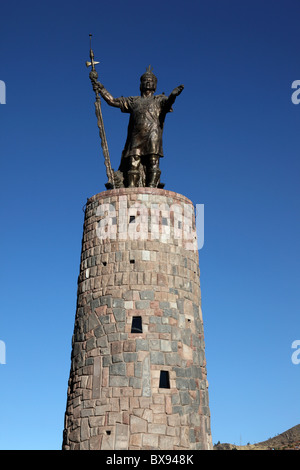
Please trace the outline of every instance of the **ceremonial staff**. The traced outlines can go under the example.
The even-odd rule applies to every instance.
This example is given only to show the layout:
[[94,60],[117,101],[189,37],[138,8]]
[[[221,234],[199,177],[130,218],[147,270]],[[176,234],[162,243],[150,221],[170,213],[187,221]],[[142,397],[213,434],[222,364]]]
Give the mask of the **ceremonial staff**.
[[[99,131],[104,158],[105,162],[106,170],[108,181],[105,185],[107,189],[112,189],[115,187],[114,182],[114,173],[111,167],[110,159],[106,137],[104,127],[101,105],[100,97],[98,92],[96,89],[95,93],[96,97],[95,106],[95,110]],[[95,61],[94,60],[94,54],[91,45],[91,40],[92,34],[90,34],[90,62],[88,61],[86,62],[86,66],[91,68],[95,78],[98,79],[98,73],[96,72],[95,65],[100,63]]]

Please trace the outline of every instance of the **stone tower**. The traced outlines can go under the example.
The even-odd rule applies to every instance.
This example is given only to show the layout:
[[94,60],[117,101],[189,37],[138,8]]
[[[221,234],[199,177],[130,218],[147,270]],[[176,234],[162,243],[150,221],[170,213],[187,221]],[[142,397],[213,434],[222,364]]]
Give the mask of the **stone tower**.
[[195,217],[193,203],[182,195],[159,188],[138,187],[114,189],[97,194],[90,198],[86,205],[76,312],[63,440],[63,449],[118,450],[171,450],[212,449],[201,301],[198,253],[195,226]]

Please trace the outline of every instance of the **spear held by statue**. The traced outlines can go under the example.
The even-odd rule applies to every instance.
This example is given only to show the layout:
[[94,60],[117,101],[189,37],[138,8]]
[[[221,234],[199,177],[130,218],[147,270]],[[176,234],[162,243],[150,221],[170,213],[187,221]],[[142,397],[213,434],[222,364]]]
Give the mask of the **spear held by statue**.
[[[114,172],[111,165],[108,147],[104,126],[102,113],[101,106],[101,102],[99,94],[97,90],[98,89],[94,89],[96,97],[95,106],[95,112],[97,119],[98,128],[101,141],[101,145],[104,157],[104,161],[106,168],[106,172],[108,181],[105,185],[107,189],[112,189],[115,187],[114,180]],[[92,35],[90,33],[90,61],[86,61],[86,66],[91,68],[90,76],[91,80],[97,80],[98,74],[95,68],[95,65],[100,63],[95,61],[94,60],[94,53],[91,46],[91,39]]]

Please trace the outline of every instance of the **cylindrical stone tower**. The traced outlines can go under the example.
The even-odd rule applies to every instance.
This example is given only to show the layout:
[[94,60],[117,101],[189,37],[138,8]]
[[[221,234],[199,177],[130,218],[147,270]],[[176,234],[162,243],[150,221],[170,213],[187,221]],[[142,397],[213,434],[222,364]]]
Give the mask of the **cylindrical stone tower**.
[[171,450],[212,449],[202,314],[201,310],[200,277],[193,203],[184,196],[167,190],[142,187],[109,190],[91,197],[86,204],[76,315],[72,346],[72,352],[63,443],[63,449],[118,450]]

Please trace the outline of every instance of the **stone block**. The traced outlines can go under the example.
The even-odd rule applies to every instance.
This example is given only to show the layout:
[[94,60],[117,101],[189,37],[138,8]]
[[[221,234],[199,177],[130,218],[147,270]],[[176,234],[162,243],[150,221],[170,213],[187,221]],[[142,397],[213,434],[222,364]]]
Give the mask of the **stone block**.
[[129,377],[134,377],[135,375],[134,371],[135,365],[134,363],[128,362],[130,363],[126,363],[126,375]]
[[131,352],[124,352],[123,357],[124,355],[124,361],[127,362],[136,362],[137,360],[137,353]]
[[149,340],[149,346],[150,350],[155,351],[159,351],[160,349],[160,340],[158,339],[151,339],[153,340]]
[[164,450],[171,450],[173,449],[174,441],[173,437],[167,436],[159,436],[159,449]]
[[109,308],[113,307],[112,306],[112,300],[111,296],[102,296],[100,299],[100,305],[105,305]]
[[104,415],[111,410],[111,405],[109,404],[105,404],[107,405],[100,405],[95,407],[95,416]]
[[126,450],[128,449],[129,437],[129,426],[124,424],[121,424],[117,423],[116,425],[115,440],[115,449],[118,450]]
[[[123,292],[123,299],[126,301],[132,301],[133,299],[133,292],[130,288],[130,290],[125,290],[127,291]],[[124,305],[125,307],[125,304]]]
[[130,437],[130,444],[131,446],[135,446],[137,449],[141,448],[142,442],[142,438],[143,434],[139,433],[141,434],[131,434]]
[[189,381],[186,379],[180,378],[176,378],[176,387],[178,390],[182,390],[189,389]]
[[129,386],[134,388],[136,389],[140,389],[141,387],[141,379],[139,378],[133,377],[129,377]]
[[112,387],[128,387],[129,385],[129,378],[125,376],[114,376],[110,375],[109,380],[109,386]]
[[127,375],[126,374],[126,364],[122,362],[117,363],[113,364],[112,364],[109,369],[109,371],[110,375],[123,376]]
[[125,340],[123,344],[123,351],[126,352],[135,352],[136,348],[136,341],[132,340]]
[[148,340],[144,339],[136,339],[135,344],[136,342],[136,351],[148,351],[149,349],[149,344]]
[[88,418],[83,418],[81,419],[80,436],[80,440],[83,441],[89,439],[90,435],[89,429],[90,431],[88,420]]
[[111,365],[112,361],[112,356],[108,355],[110,356],[103,356],[102,359],[102,364],[104,368],[109,367],[107,366]]
[[164,352],[171,352],[172,350],[172,346],[171,341],[165,340],[161,340],[161,351]]
[[187,405],[191,403],[191,398],[188,392],[186,391],[184,391],[179,393],[180,397],[180,401],[182,405]]
[[77,427],[77,428],[71,431],[70,430],[69,438],[71,442],[79,443],[80,441],[80,436],[81,432],[80,427]]
[[91,337],[86,343],[86,350],[89,351],[95,348],[96,346],[96,339],[95,337]]
[[150,363],[150,359],[149,355],[147,356],[146,356],[143,362],[142,371],[142,396],[145,397],[150,397],[151,395],[151,382]]
[[153,415],[153,424],[167,424],[167,415],[164,413],[158,413]]
[[138,362],[134,364],[134,376],[140,378],[142,377],[142,363],[140,362]]
[[165,364],[169,366],[176,366],[180,365],[182,361],[179,355],[173,352],[174,353],[166,353],[165,356]]
[[99,436],[97,435],[90,438],[90,440],[89,444],[90,444],[89,450],[100,450],[101,448],[102,436]]
[[101,446],[101,450],[114,450],[115,441],[115,437],[114,432],[110,431],[110,434],[103,434],[102,439]]
[[115,306],[117,308],[123,308],[124,306],[124,299],[118,298],[114,298],[112,301],[112,306],[114,310]]
[[142,252],[142,260],[145,261],[150,261],[151,257],[150,255],[150,251],[144,250]]
[[110,334],[116,332],[116,328],[115,323],[111,323],[107,324],[104,324],[103,327],[106,334]]
[[165,408],[164,404],[150,404],[150,408],[153,412],[153,413],[157,414],[155,413],[163,413],[165,412]]
[[144,448],[157,449],[158,449],[158,435],[148,434],[143,434],[142,439],[142,444]]
[[92,427],[97,427],[104,426],[105,422],[105,417],[103,414],[102,416],[98,416],[90,417],[89,420],[89,426]]
[[[111,358],[112,363],[121,362],[123,361],[123,354],[121,353],[119,354],[117,354],[109,356],[110,360]],[[103,355],[109,355],[110,353],[109,348],[101,350],[101,354]],[[104,359],[105,356],[102,358]]]
[[146,410],[143,410],[142,418],[146,420],[147,421],[149,422],[147,423],[152,423],[153,419],[153,411],[149,409],[144,409]]
[[130,432],[133,433],[146,433],[147,431],[147,421],[143,419],[133,415],[130,418]]
[[166,333],[170,334],[172,330],[172,326],[168,324],[164,324],[160,325],[158,323],[157,328],[157,332],[162,333]]
[[101,364],[102,360],[100,356],[98,356],[94,358],[94,362],[93,366],[94,366],[92,381],[93,385],[92,386],[92,397],[95,398],[100,398],[101,388],[101,377],[102,369]]
[[115,423],[121,423],[122,417],[121,413],[117,412],[110,412],[108,415],[108,424],[109,426],[113,426],[117,424]]
[[101,337],[97,339],[96,344],[96,346],[102,348],[107,348],[108,346],[108,342],[106,334],[105,336],[101,336]]
[[120,408],[121,412],[122,410],[126,410],[126,412],[129,408],[129,398],[127,397],[120,397],[119,401],[120,403]]
[[125,301],[124,303],[124,307],[126,310],[133,309],[133,301],[131,300],[129,301]]
[[165,434],[166,430],[166,425],[164,424],[151,424],[151,422],[148,426],[148,432],[151,434]]
[[151,398],[144,397],[140,397],[139,400],[140,407],[144,409],[149,408],[150,404],[151,402],[152,404],[152,402]]
[[117,308],[113,308],[113,313],[116,321],[119,322],[124,322],[126,318],[126,312],[125,308],[115,307]]
[[98,327],[99,325],[99,320],[97,316],[93,313],[89,315],[88,322],[88,331],[90,331]]
[[103,334],[104,336],[104,330],[102,326],[98,326],[98,327],[94,329],[94,334],[96,338],[100,338]]
[[180,416],[177,414],[172,414],[174,415],[170,415],[167,417],[168,423],[168,425],[174,427],[179,427],[180,425]]
[[140,299],[143,300],[147,300],[154,301],[155,297],[155,294],[153,290],[145,290],[140,292]]
[[165,361],[164,360],[164,355],[162,352],[158,351],[151,351],[150,354],[150,360],[151,364],[162,365],[164,365]]
[[135,302],[136,308],[137,309],[142,310],[146,310],[150,308],[150,301],[148,300],[139,300],[141,301],[137,301]]
[[99,299],[92,300],[91,303],[91,308],[93,312],[97,307],[101,306],[100,305],[100,299],[98,298]]
[[117,342],[112,342],[111,345],[111,354],[113,355],[122,353],[122,343],[119,341],[115,341]]

